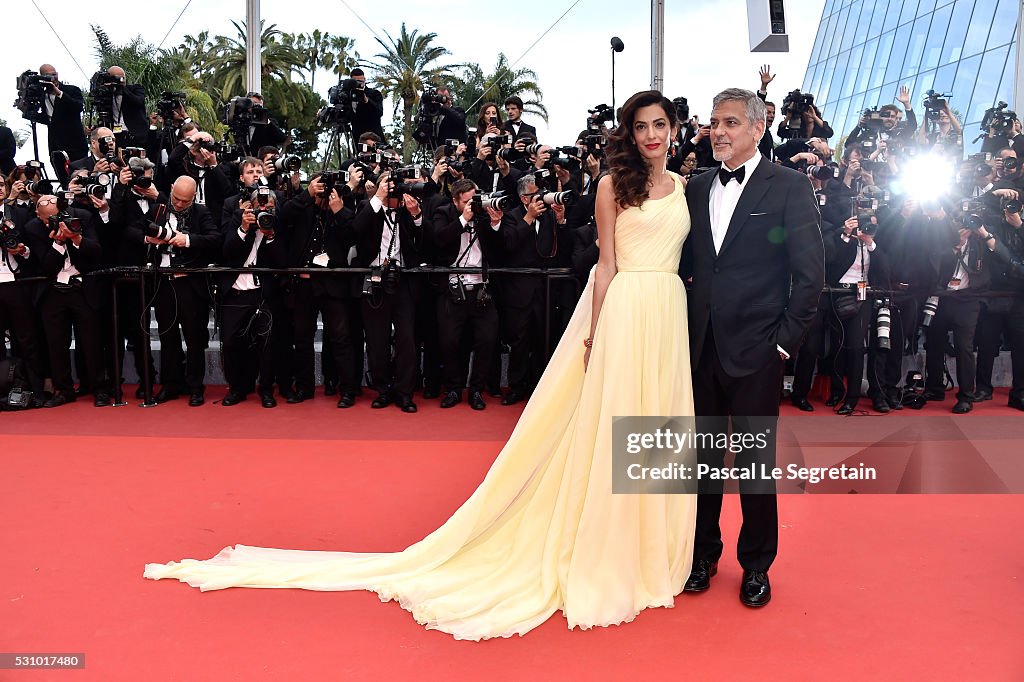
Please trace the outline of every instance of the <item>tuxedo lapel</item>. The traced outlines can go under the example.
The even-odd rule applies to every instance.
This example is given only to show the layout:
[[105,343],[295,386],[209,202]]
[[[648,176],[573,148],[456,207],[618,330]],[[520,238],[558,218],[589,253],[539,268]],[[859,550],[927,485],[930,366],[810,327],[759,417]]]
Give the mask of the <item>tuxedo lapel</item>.
[[768,191],[770,187],[770,179],[774,174],[774,166],[765,160],[761,159],[744,188],[731,219],[730,223],[719,252],[719,256],[726,251],[748,220],[751,212],[759,203]]
[[691,230],[699,231],[699,239],[712,259],[716,258],[710,214],[710,196],[714,181],[717,179],[717,172],[708,172],[699,176],[694,180],[695,186],[695,202],[689,206],[691,213]]

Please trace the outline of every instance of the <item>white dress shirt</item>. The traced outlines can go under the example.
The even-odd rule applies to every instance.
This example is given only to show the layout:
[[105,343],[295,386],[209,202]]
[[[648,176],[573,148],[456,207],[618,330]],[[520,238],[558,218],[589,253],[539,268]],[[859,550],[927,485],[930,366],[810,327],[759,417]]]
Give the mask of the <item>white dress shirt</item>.
[[[744,182],[740,183],[734,178],[729,181],[727,185],[723,186],[717,177],[712,182],[712,188],[709,201],[709,207],[713,239],[716,255],[720,251],[730,224],[734,211],[743,191],[757,166],[761,162],[762,156],[755,148],[755,154],[742,165],[745,169]],[[722,164],[728,171],[736,170]]]
[[[392,260],[399,266],[405,266],[402,261],[400,236],[397,223],[397,211],[388,211],[387,218],[383,227],[381,241],[376,258],[371,262],[370,267],[381,267],[387,256],[390,246]],[[377,213],[384,209],[383,202],[375,195],[370,200],[370,205],[373,211]],[[413,222],[418,227],[422,225],[422,213]],[[392,236],[394,240],[394,245],[391,245]]]
[[[253,290],[259,288],[254,275],[244,273],[238,275],[231,288],[241,291]],[[243,267],[252,267],[256,262],[259,248],[264,239],[264,234],[253,225],[249,228],[257,230],[253,245],[248,256],[243,263]],[[246,238],[246,234],[240,227],[237,231],[238,236],[244,241]]]

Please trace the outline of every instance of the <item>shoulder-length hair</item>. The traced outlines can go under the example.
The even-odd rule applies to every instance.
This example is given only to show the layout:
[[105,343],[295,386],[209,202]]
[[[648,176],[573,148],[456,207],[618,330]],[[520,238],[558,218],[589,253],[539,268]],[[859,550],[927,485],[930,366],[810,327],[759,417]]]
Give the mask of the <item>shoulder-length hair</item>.
[[674,129],[678,123],[675,106],[660,91],[653,90],[639,92],[630,97],[622,107],[619,116],[619,125],[610,133],[607,154],[616,201],[621,207],[640,206],[649,196],[648,184],[650,173],[650,167],[639,151],[634,139],[633,128],[637,111],[645,106],[660,105],[670,126]]

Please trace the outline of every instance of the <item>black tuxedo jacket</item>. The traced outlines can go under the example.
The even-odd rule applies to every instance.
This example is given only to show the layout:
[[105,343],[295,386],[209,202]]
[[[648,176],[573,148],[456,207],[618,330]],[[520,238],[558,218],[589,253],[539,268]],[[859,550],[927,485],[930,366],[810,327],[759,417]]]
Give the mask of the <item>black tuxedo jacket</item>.
[[[242,268],[247,260],[259,230],[254,226],[240,236],[238,227],[225,232],[221,257],[222,264],[227,267]],[[270,242],[264,237],[258,249],[254,267],[265,268],[283,268],[286,264],[284,239],[277,236]],[[258,278],[263,291],[264,300],[274,295],[278,289],[277,275],[259,273]],[[231,289],[233,284],[239,275],[235,273],[226,273],[221,275],[219,281],[218,297],[221,301]]]
[[146,98],[145,89],[142,84],[129,84],[124,87],[122,94],[121,111],[126,126],[135,144],[140,146],[145,144],[148,138],[149,130],[149,123],[146,108]]
[[75,160],[69,164],[68,169],[69,174],[73,174],[75,172],[81,170],[85,170],[91,173],[98,159],[93,156],[91,152],[83,157]]
[[358,141],[359,136],[366,132],[372,132],[384,139],[384,134],[381,122],[383,114],[383,96],[379,90],[367,87],[364,91],[368,102],[358,102],[352,121],[352,139]]
[[[460,218],[461,214],[452,202],[436,208],[430,220],[425,223],[424,236],[433,246],[438,265],[453,266],[461,254],[461,235],[463,230]],[[492,229],[488,219],[487,224],[476,232],[485,263],[492,268],[499,261],[503,245],[503,235],[504,223],[500,224],[497,230]]]
[[81,117],[84,106],[84,99],[81,91],[77,86],[61,83],[59,86],[62,92],[62,96],[54,99],[53,115],[46,120],[40,121],[48,126],[48,147],[51,152],[58,150],[65,151],[70,159],[77,159],[86,155],[88,148]]
[[503,129],[510,134],[511,134],[514,142],[521,137],[530,137],[537,141],[538,138],[536,128],[524,122],[523,121],[519,127],[519,134],[516,133],[511,121],[507,120],[503,122]]
[[[386,207],[375,213],[368,199],[357,210],[352,224],[354,233],[357,252],[352,264],[354,267],[367,268],[376,259],[380,252],[386,253],[386,245],[382,248]],[[399,228],[399,241],[403,266],[407,268],[418,266],[421,262],[418,247],[421,237],[421,229],[416,227],[410,214],[402,206],[397,213],[397,220]]]
[[[346,206],[336,214],[318,207],[308,192],[304,191],[292,199],[282,204],[278,212],[278,219],[287,225],[284,235],[286,257],[287,267],[316,267],[311,259],[323,252],[328,255],[330,269],[348,268],[348,253],[355,240],[352,225],[354,212]],[[323,275],[311,277],[313,294],[341,298],[351,298],[354,293],[353,283],[357,278],[351,275]],[[322,234],[317,228],[317,220],[322,220]]]
[[0,126],[0,171],[5,176],[9,175],[16,167],[16,163],[14,159],[17,150],[17,146],[12,130],[6,126]]
[[686,194],[691,218],[691,230],[684,248],[680,272],[685,281],[691,274],[693,280],[688,302],[691,358],[698,363],[709,329],[713,327],[717,353],[727,374],[736,377],[748,376],[778,360],[777,345],[792,354],[799,347],[804,334],[814,316],[824,280],[824,252],[817,201],[807,176],[761,160],[747,180],[719,252],[715,253],[710,216],[709,199],[713,182],[719,182],[716,171],[695,176],[687,185]]
[[[572,231],[564,225],[558,225],[551,211],[544,212],[538,219],[540,225],[539,229],[525,222],[526,208],[520,205],[504,213],[502,229],[504,249],[502,263],[505,267],[526,268],[551,268],[568,266],[571,262],[572,242]],[[506,274],[499,276],[503,304],[514,308],[528,306],[545,288],[545,278],[535,274]]]
[[152,208],[158,203],[168,204],[167,196],[161,192],[156,199],[148,201],[148,209],[144,212],[138,200],[142,198],[123,185],[116,184],[110,198],[110,222],[124,227],[119,241],[115,258],[117,266],[141,266],[149,262],[148,253],[149,249],[143,238],[145,225],[149,219],[147,215],[152,215]]
[[[64,243],[71,262],[83,276],[102,267],[102,250],[93,216],[87,212],[76,208],[69,208],[70,215],[81,219],[84,237],[77,248],[69,242]],[[49,237],[50,229],[37,218],[33,218],[26,226],[26,243],[32,251],[40,268],[40,274],[55,282],[57,275],[63,268],[65,256],[55,250],[53,240]],[[83,277],[83,292],[87,301],[93,309],[98,309],[102,299],[103,287],[110,285],[97,277]],[[37,288],[35,304],[49,287]]]

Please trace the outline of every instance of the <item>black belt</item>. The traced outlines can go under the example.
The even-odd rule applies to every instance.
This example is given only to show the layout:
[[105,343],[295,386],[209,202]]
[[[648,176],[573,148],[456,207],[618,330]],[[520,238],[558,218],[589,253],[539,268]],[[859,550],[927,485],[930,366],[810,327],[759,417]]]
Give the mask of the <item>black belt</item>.
[[839,283],[835,285],[836,288],[849,289],[855,289],[858,287],[858,283]]
[[55,281],[52,283],[54,288],[59,291],[67,291],[80,290],[84,284],[80,277],[72,277],[67,284]]

